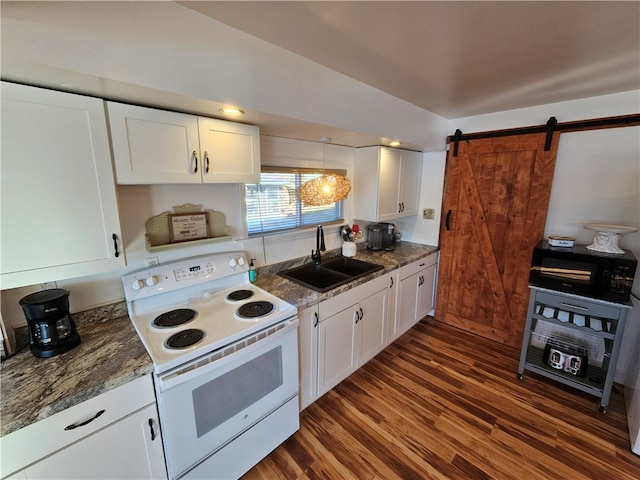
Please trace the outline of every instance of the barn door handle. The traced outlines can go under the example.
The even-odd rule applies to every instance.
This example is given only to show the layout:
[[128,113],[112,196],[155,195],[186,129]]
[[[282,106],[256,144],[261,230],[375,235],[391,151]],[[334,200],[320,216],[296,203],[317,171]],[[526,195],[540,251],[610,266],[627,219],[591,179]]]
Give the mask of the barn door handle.
[[449,209],[446,216],[445,225],[447,231],[451,230],[450,229],[450,220],[452,212],[452,211],[453,210]]

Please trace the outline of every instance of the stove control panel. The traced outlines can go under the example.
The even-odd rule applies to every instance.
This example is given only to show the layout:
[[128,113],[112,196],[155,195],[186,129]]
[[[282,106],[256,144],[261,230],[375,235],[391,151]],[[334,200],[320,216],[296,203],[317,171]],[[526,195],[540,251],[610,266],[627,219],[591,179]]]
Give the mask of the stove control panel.
[[158,265],[125,275],[122,278],[126,301],[130,301],[150,297],[160,293],[164,293],[221,279],[232,275],[244,273],[248,271],[246,252],[240,251],[229,252],[200,256]]
[[177,281],[181,281],[190,279],[198,277],[202,275],[208,275],[212,274],[216,271],[216,267],[214,262],[208,262],[203,264],[194,264],[190,266],[177,269],[173,272]]

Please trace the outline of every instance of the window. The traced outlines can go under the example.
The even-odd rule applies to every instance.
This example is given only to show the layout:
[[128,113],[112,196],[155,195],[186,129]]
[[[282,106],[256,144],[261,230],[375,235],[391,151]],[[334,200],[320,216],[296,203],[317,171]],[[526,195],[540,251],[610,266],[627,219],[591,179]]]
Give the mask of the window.
[[[263,167],[259,184],[245,184],[247,226],[249,237],[265,233],[273,233],[332,222],[343,221],[343,201],[323,206],[307,206],[302,204],[297,197],[297,188],[306,182],[321,175],[323,171],[314,169],[298,169],[283,167]],[[328,173],[334,173],[345,175],[347,171],[331,170],[324,170]]]

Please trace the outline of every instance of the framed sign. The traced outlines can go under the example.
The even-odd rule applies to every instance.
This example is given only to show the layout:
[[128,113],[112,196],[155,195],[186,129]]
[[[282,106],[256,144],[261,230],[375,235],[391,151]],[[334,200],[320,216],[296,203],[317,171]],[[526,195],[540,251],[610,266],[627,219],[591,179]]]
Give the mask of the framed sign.
[[174,243],[208,238],[207,216],[205,212],[201,213],[171,214],[168,216],[169,220],[170,242]]

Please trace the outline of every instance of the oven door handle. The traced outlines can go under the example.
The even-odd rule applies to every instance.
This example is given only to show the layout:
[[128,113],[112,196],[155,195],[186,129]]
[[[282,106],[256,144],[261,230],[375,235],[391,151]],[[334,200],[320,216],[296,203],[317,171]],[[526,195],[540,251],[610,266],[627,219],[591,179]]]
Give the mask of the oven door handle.
[[[295,317],[287,321],[290,323],[265,338],[259,339],[252,343],[247,341],[247,345],[239,349],[231,351],[229,346],[223,347],[217,351],[196,359],[186,365],[183,365],[171,371],[161,374],[156,377],[158,387],[160,392],[164,392],[197,377],[203,376],[211,372],[222,368],[230,363],[235,361],[239,356],[248,354],[269,345],[280,343],[283,337],[293,331],[295,342],[297,338],[298,319]],[[247,338],[260,336],[260,331],[254,335]],[[223,356],[219,356],[219,352],[223,352]]]

